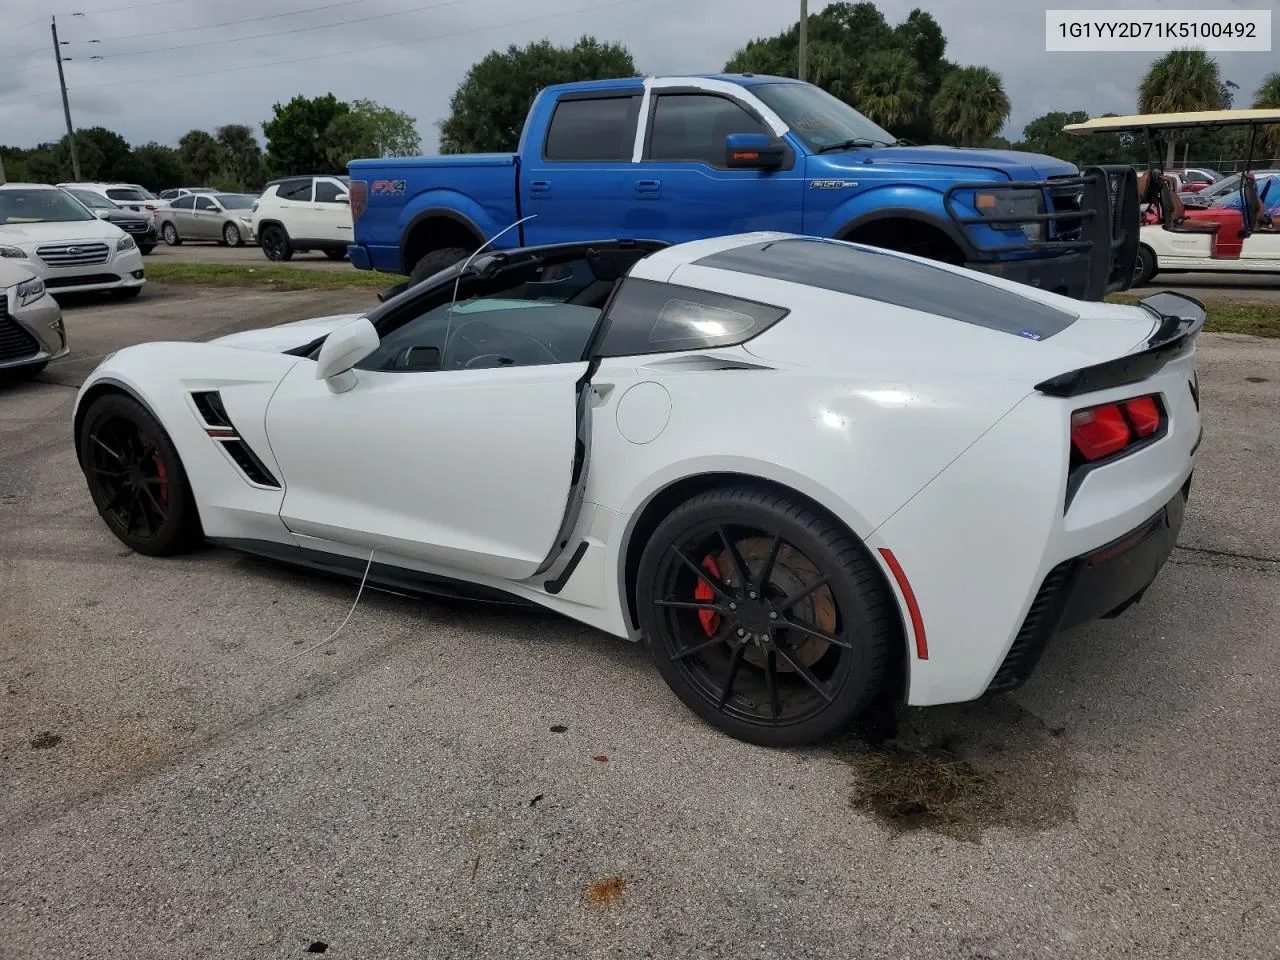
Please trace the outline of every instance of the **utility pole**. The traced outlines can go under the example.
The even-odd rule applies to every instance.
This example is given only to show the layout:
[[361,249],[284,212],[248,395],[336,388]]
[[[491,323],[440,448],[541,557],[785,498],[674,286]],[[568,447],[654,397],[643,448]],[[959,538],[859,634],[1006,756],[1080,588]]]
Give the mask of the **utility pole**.
[[807,81],[807,37],[808,15],[808,0],[800,0],[799,38],[798,43],[798,80]]
[[51,17],[51,27],[53,42],[53,46],[60,84],[69,145],[71,155],[74,177],[77,182],[81,181],[81,174],[76,147],[66,86],[56,25],[56,17]]

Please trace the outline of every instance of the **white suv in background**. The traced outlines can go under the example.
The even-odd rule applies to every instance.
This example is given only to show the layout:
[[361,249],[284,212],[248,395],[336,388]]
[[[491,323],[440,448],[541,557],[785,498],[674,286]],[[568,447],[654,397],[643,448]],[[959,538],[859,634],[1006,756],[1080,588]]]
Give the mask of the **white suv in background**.
[[254,234],[268,260],[287,261],[297,252],[320,250],[331,259],[337,260],[345,257],[353,238],[353,228],[349,202],[349,177],[334,175],[285,177],[269,183],[253,207],[252,222]]
[[158,232],[157,213],[164,204],[155,194],[138,184],[97,182],[84,183],[59,183],[58,187],[80,189],[94,192],[111,200],[122,208],[142,213],[150,217],[153,225]]

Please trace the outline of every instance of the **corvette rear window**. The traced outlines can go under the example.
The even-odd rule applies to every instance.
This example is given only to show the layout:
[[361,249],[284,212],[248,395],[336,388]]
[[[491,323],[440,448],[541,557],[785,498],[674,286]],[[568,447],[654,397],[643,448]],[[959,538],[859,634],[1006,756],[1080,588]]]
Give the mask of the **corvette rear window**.
[[1078,315],[993,286],[975,278],[883,252],[814,239],[795,238],[749,245],[713,254],[696,261],[699,265],[761,276],[839,292],[941,316],[1033,340],[1044,340],[1062,331],[1078,319]]

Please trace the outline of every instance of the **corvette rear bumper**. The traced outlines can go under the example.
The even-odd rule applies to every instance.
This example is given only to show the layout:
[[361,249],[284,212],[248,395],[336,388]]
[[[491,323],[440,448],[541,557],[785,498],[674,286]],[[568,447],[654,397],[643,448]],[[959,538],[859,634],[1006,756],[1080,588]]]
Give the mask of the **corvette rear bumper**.
[[985,692],[989,694],[1019,687],[1029,678],[1051,638],[1057,633],[1100,618],[1109,619],[1119,615],[1139,599],[1155,579],[1173,551],[1182,524],[1191,482],[1191,477],[1161,510],[1131,531],[1090,553],[1066,560],[1053,568],[1045,577],[1012,646]]

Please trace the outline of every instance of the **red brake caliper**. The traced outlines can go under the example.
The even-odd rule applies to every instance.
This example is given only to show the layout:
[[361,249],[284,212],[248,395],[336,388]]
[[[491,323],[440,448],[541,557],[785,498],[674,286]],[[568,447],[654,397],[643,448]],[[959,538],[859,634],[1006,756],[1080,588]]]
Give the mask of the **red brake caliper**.
[[158,453],[154,455],[154,460],[157,470],[158,476],[161,482],[159,500],[161,504],[167,506],[167,474],[163,463]]
[[[698,617],[707,636],[713,636],[720,626],[721,618],[719,614],[712,610],[703,609],[698,611]],[[702,602],[713,602],[716,595],[712,587],[703,579],[699,579],[694,594],[695,600]],[[709,554],[702,560],[702,568],[719,580],[720,576],[717,564]]]

